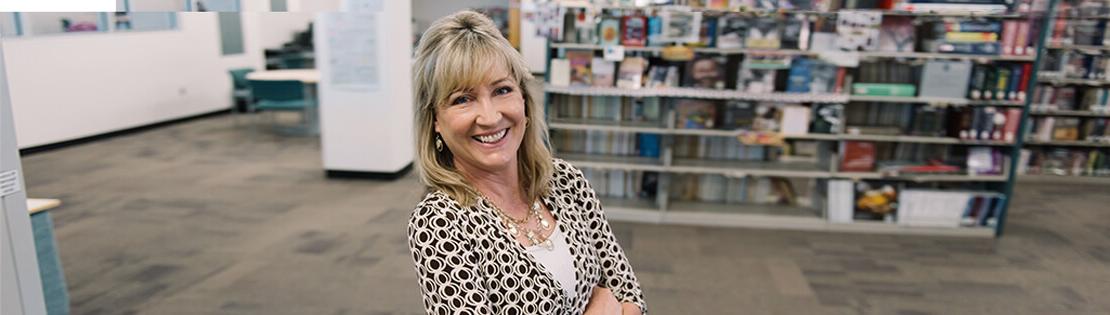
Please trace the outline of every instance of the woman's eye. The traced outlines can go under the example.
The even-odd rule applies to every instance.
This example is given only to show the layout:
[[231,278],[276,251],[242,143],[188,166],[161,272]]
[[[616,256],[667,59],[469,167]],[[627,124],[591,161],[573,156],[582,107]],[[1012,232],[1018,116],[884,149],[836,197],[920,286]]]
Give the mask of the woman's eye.
[[508,94],[512,92],[513,92],[513,88],[509,87],[501,87],[496,89],[494,94],[497,95],[501,95]]
[[451,104],[454,105],[464,104],[471,101],[470,97],[466,96],[461,96],[452,100]]

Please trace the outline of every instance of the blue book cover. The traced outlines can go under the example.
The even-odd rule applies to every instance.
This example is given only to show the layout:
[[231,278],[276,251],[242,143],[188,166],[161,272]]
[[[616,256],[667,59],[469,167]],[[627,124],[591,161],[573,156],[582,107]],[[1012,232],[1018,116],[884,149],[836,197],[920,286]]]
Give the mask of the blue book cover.
[[812,79],[811,68],[812,60],[805,58],[801,58],[794,60],[789,73],[786,92],[790,92],[805,93],[810,92],[810,84]]
[[660,157],[660,135],[654,134],[638,133],[637,136],[639,144],[639,155],[646,157]]

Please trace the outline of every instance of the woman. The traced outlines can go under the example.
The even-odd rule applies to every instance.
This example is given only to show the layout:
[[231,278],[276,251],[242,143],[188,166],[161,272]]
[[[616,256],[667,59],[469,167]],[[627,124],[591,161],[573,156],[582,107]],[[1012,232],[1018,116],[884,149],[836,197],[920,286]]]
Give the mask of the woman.
[[418,166],[421,179],[430,191],[416,207],[408,224],[409,242],[428,314],[638,314],[645,312],[643,295],[636,278],[601,211],[600,203],[580,171],[564,161],[553,159],[545,141],[547,134],[541,107],[535,103],[524,86],[531,77],[521,58],[486,17],[473,12],[460,12],[437,21],[425,32],[418,47],[414,67],[414,83]]

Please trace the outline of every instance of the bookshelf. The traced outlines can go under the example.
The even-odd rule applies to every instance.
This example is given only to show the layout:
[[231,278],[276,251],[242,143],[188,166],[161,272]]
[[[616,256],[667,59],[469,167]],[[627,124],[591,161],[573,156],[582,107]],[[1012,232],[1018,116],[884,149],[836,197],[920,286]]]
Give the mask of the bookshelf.
[[[582,169],[603,202],[611,219],[655,223],[867,233],[993,237],[1001,234],[1022,138],[1019,133],[1032,97],[1023,97],[1038,81],[1039,52],[1043,10],[990,14],[904,11],[712,9],[675,6],[627,7],[580,3],[560,9],[565,20],[548,42],[548,71],[545,75],[545,103],[554,154]],[[882,46],[841,51],[843,36],[834,28],[840,19],[873,18],[899,22],[891,27],[911,30],[909,40],[891,44],[879,37],[871,37]],[[902,192],[933,193],[952,195],[943,220],[926,217],[933,209],[907,207],[906,214],[862,207],[890,207]],[[946,32],[922,36],[920,28],[941,29],[947,22],[993,34],[991,44],[967,45]],[[674,27],[694,15],[699,16],[687,32],[651,28]],[[967,125],[944,126],[948,119],[967,120]],[[806,35],[787,35],[799,24]],[[979,73],[995,76],[972,84]],[[877,19],[868,28],[888,27]],[[923,205],[927,202],[906,199],[909,205]],[[990,45],[1007,48],[989,53]],[[871,205],[874,198],[884,199],[884,204]],[[954,76],[964,83],[945,82]],[[927,47],[922,41],[942,41]],[[967,211],[951,214],[957,207]]]
[[1110,63],[1110,33],[1105,29],[1110,16],[1110,4],[1104,1],[1068,0],[1053,2],[1046,31],[1048,37],[1041,53],[1045,58],[1037,87],[1028,115],[1024,135],[1025,141],[1020,156],[1018,172],[1022,181],[1071,180],[1077,182],[1110,184],[1110,148],[1110,77],[1106,76]]

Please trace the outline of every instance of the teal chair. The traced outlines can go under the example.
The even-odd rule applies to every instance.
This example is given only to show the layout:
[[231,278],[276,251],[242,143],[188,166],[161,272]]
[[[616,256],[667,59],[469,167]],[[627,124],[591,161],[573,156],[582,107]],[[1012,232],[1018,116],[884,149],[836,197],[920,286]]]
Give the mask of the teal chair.
[[251,108],[249,103],[252,101],[251,90],[248,82],[247,75],[255,70],[252,68],[239,68],[229,70],[233,87],[231,96],[232,100],[232,111],[236,116],[235,120],[237,124],[239,120],[238,115],[243,112],[249,112]]
[[251,112],[301,111],[302,128],[306,133],[310,133],[317,128],[307,116],[315,114],[316,101],[308,97],[305,84],[296,80],[249,80],[253,102],[251,102]]

